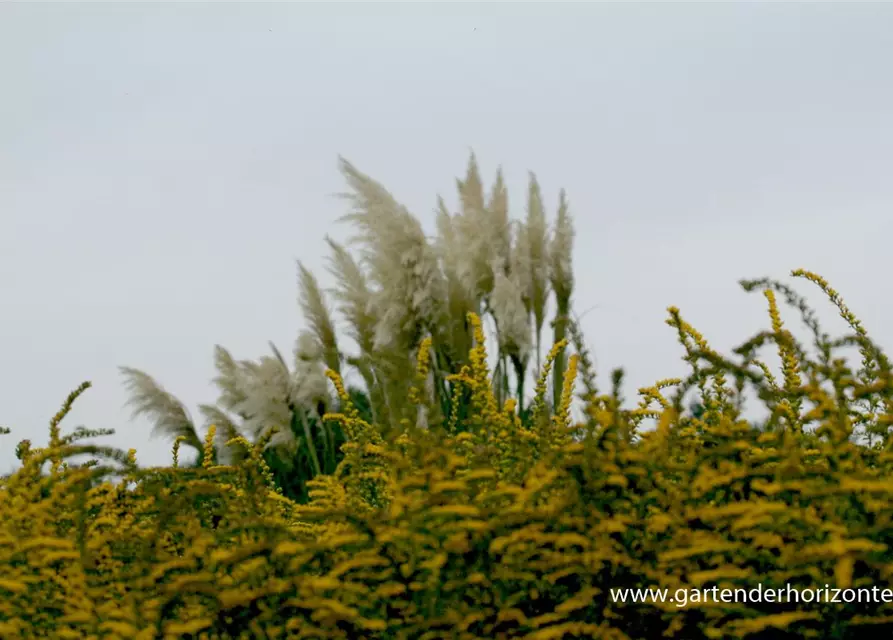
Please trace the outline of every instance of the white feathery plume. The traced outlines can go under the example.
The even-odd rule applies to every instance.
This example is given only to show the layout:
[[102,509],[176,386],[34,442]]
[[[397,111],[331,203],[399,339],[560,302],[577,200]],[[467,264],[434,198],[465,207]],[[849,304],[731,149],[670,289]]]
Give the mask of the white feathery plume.
[[301,310],[310,327],[317,337],[323,348],[323,357],[328,367],[336,372],[340,372],[340,354],[338,348],[336,332],[325,297],[314,274],[298,261],[299,301]]
[[510,255],[510,269],[511,276],[520,288],[521,297],[528,315],[531,311],[532,271],[528,245],[528,231],[525,223],[518,222],[515,245]]
[[461,213],[454,218],[454,228],[458,233],[460,242],[453,247],[457,254],[454,258],[460,280],[472,298],[476,299],[487,294],[492,287],[492,276],[489,271],[486,210],[484,200],[483,187],[474,153],[469,158],[465,180],[457,179],[456,183],[461,205]]
[[527,357],[530,348],[531,336],[530,316],[524,305],[521,288],[516,278],[507,276],[504,272],[496,271],[494,286],[490,301],[493,314],[499,328],[500,348],[519,357],[522,361]]
[[509,258],[511,250],[511,222],[508,209],[509,203],[507,189],[504,182],[503,174],[501,168],[497,170],[497,176],[491,192],[488,208],[489,229],[492,235],[493,257],[499,259],[504,269],[508,267]]
[[541,370],[541,337],[549,291],[548,234],[546,217],[540,187],[535,176],[531,171],[529,178],[527,216],[525,228],[529,278],[526,283],[530,288],[527,293],[534,318],[535,343],[537,372]]
[[[572,267],[572,259],[574,231],[565,192],[562,188],[559,197],[559,205],[549,247],[549,266],[551,287],[555,294],[556,305],[553,338],[556,342],[566,338],[574,283]],[[557,355],[553,368],[553,406],[560,405],[567,358],[566,352]]]
[[213,382],[220,392],[218,404],[226,409],[231,411],[245,400],[244,379],[246,370],[245,363],[237,362],[232,356],[229,351],[220,345],[216,345],[214,351],[214,363],[218,373]]
[[470,337],[467,330],[467,313],[473,311],[480,314],[480,300],[475,297],[462,280],[462,264],[464,260],[461,237],[456,229],[455,217],[449,212],[442,198],[438,196],[437,221],[438,236],[436,245],[446,278],[446,300],[447,316],[443,324],[444,334],[441,339],[448,347],[449,356],[461,362],[466,358],[471,347]]
[[485,211],[484,190],[475,154],[471,152],[464,181],[457,179],[456,181],[461,201],[463,214],[479,214]]
[[574,281],[572,262],[573,245],[575,233],[565,192],[562,188],[559,197],[559,206],[553,231],[549,254],[551,265],[551,279],[552,287],[559,299],[567,300],[570,296],[573,289]]
[[301,331],[296,341],[294,351],[295,363],[311,360],[318,360],[322,358],[324,350],[317,336],[313,333],[309,331]]
[[510,230],[508,221],[507,196],[500,170],[493,188],[490,204],[485,203],[482,184],[475,155],[471,154],[465,179],[457,181],[462,209],[461,215],[454,217],[454,227],[459,237],[454,247],[458,254],[455,259],[459,278],[471,297],[476,300],[487,296],[491,293],[494,282],[494,258],[503,260],[499,268],[504,268],[508,257]]
[[302,332],[298,338],[295,349],[295,371],[292,377],[292,385],[290,396],[294,404],[311,412],[315,412],[317,404],[321,402],[328,405],[330,400],[328,379],[325,374],[325,366],[321,360],[322,348],[315,336],[308,332]]
[[438,196],[436,214],[437,239],[435,245],[439,258],[443,261],[445,270],[458,276],[459,270],[457,259],[459,253],[457,233],[454,217],[449,211],[442,197]]
[[429,244],[420,223],[379,184],[358,170],[346,160],[341,159],[341,168],[352,191],[346,195],[353,205],[352,212],[342,218],[357,225],[360,233],[355,239],[363,248],[363,258],[370,268],[370,277],[376,288],[370,302],[370,311],[377,319],[375,342],[376,348],[400,346],[402,336],[414,332],[418,324],[436,326],[442,317],[445,285],[435,251]]
[[531,291],[530,295],[534,313],[539,323],[544,315],[546,302],[548,295],[549,278],[548,267],[549,253],[547,220],[540,187],[534,174],[530,173],[529,178],[528,207],[526,225],[526,237],[529,262]]
[[288,403],[290,390],[290,379],[289,372],[278,358],[265,356],[259,360],[255,375],[246,378],[246,398],[236,408],[237,413],[247,416],[244,427],[253,437],[256,442],[269,428],[277,428],[278,443],[284,443],[294,437],[290,430],[291,414]]
[[366,276],[359,265],[345,248],[330,238],[325,238],[332,251],[327,269],[336,278],[337,288],[332,292],[339,303],[338,310],[346,319],[350,327],[350,336],[358,345],[363,353],[372,353],[375,328],[375,318],[369,311],[372,294],[369,288]]
[[125,379],[125,386],[130,394],[127,404],[133,408],[133,417],[146,416],[153,421],[152,434],[174,438],[182,436],[186,439],[186,444],[198,450],[202,450],[203,444],[197,433],[194,422],[184,404],[165,389],[149,375],[140,370],[128,367],[119,368]]
[[461,303],[475,306],[475,311],[479,311],[474,303],[478,299],[473,287],[470,283],[471,272],[468,265],[471,260],[468,252],[469,244],[466,239],[463,229],[462,216],[451,214],[442,198],[438,196],[438,204],[436,222],[438,235],[435,245],[438,257],[442,264],[446,279],[448,290],[451,298],[461,297]]

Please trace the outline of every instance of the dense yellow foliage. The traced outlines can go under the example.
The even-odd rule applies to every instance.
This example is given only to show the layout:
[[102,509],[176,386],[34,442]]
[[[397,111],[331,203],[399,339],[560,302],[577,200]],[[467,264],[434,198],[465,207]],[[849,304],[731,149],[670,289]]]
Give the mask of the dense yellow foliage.
[[[134,454],[75,444],[60,434],[59,422],[82,386],[53,421],[47,448],[18,447],[23,465],[0,487],[0,638],[459,638],[598,639],[707,638],[846,638],[893,630],[893,606],[888,604],[706,603],[612,602],[609,588],[677,587],[887,587],[893,570],[893,456],[886,433],[892,415],[889,364],[834,292],[817,275],[794,272],[820,285],[854,328],[854,335],[835,343],[816,329],[811,314],[791,290],[768,280],[744,284],[766,292],[772,327],[741,347],[735,362],[724,359],[672,308],[668,323],[677,330],[693,372],[689,380],[665,380],[640,392],[641,405],[623,410],[617,393],[596,394],[585,351],[570,356],[558,407],[548,407],[549,365],[567,345],[558,343],[542,369],[531,421],[523,427],[510,400],[500,407],[494,397],[477,318],[471,317],[477,339],[467,364],[451,381],[470,388],[468,412],[446,417],[444,429],[422,429],[405,419],[403,434],[389,441],[352,411],[326,417],[341,422],[350,440],[337,473],[314,480],[309,505],[296,505],[276,492],[256,444],[242,443],[254,452],[236,467],[215,465],[211,431],[201,468],[139,469]],[[815,328],[815,354],[809,356],[782,325],[776,295],[801,309],[808,328]],[[755,389],[770,417],[761,430],[742,417],[739,401],[745,388]],[[699,387],[704,413],[690,416],[667,390]],[[755,355],[760,344],[775,343],[782,364],[779,382]],[[585,420],[573,422],[570,410],[575,379],[583,377]],[[851,343],[861,349],[862,367],[853,371],[831,351]],[[79,453],[103,461],[95,465],[65,464]],[[413,402],[428,403],[420,383],[412,392]],[[329,372],[337,394],[347,398],[337,374]],[[421,355],[416,376],[423,381],[427,363]],[[641,429],[649,418],[657,418],[655,430]]]

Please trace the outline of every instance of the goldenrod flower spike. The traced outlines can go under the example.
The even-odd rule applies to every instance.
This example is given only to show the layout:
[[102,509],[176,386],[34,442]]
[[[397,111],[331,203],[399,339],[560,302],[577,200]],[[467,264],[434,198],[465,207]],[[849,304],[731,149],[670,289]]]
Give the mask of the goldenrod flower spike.
[[207,469],[213,466],[215,454],[214,445],[214,439],[216,432],[216,425],[211,424],[209,427],[204,442],[202,464],[203,468]]
[[793,337],[784,327],[780,316],[774,291],[768,288],[763,291],[768,303],[768,308],[772,329],[776,336],[779,356],[781,360],[784,383],[783,391],[790,397],[784,399],[781,404],[781,410],[787,415],[794,429],[802,429],[800,414],[801,401],[797,398],[792,398],[802,384],[799,373],[799,365],[797,357],[792,345]]
[[473,381],[471,407],[473,413],[479,418],[478,431],[479,435],[483,436],[491,425],[494,417],[498,412],[496,401],[489,379],[490,375],[487,363],[487,354],[483,329],[480,317],[476,314],[470,312],[467,317],[472,329],[474,340],[474,346],[469,354],[470,364],[470,373]]
[[548,353],[539,376],[535,390],[535,396],[533,406],[531,413],[532,423],[536,425],[546,408],[546,399],[548,379],[552,366],[559,353],[567,346],[567,339],[560,341],[554,345]]
[[172,448],[172,452],[173,462],[172,467],[177,468],[179,464],[178,456],[181,443],[185,441],[186,437],[181,435],[176,437]]
[[417,360],[414,383],[409,392],[409,401],[418,408],[418,415],[417,426],[425,426],[421,423],[425,420],[425,413],[427,409],[427,387],[432,340],[430,336],[426,336],[421,342],[418,349]]
[[569,359],[566,373],[563,382],[563,386],[560,405],[556,408],[556,417],[559,427],[563,429],[569,429],[571,425],[570,416],[571,406],[573,399],[573,393],[576,377],[579,358],[578,354],[573,354]]

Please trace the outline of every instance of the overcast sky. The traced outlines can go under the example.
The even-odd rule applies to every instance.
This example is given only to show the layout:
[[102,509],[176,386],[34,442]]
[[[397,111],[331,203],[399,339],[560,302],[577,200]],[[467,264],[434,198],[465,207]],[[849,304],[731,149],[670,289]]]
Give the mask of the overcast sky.
[[[489,182],[500,164],[508,176],[513,215],[523,216],[527,170],[536,172],[553,213],[559,187],[568,191],[576,226],[577,311],[586,313],[583,323],[604,381],[617,365],[628,370],[627,397],[639,386],[685,371],[665,309],[673,303],[718,349],[728,349],[767,325],[764,300],[740,291],[737,280],[810,268],[828,277],[884,347],[893,345],[893,302],[885,285],[893,223],[893,86],[889,81],[893,50],[893,6],[886,4],[553,4],[306,4],[3,4],[0,9],[0,419],[14,434],[0,439],[0,470],[11,468],[18,439],[46,443],[48,422],[68,392],[85,379],[94,383],[65,424],[117,429],[112,445],[137,447],[141,464],[167,463],[171,443],[149,439],[147,423],[130,420],[118,365],[145,369],[183,400],[198,418],[197,403],[214,401],[212,349],[219,342],[241,359],[268,354],[268,339],[289,352],[299,329],[295,259],[322,272],[324,234],[346,237],[335,221],[344,211],[337,160],[340,153],[384,184],[432,229],[436,194],[455,204],[454,177],[463,173],[472,148]],[[817,293],[802,284],[835,332],[843,328]]]

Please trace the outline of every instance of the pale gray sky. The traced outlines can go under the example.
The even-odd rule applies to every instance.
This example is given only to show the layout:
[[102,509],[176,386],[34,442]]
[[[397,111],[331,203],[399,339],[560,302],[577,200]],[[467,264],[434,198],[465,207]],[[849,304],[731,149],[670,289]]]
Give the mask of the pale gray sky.
[[[2,4],[0,10],[0,422],[14,431],[0,440],[0,471],[14,464],[13,447],[23,437],[44,445],[49,419],[69,391],[86,378],[96,385],[79,402],[66,425],[117,428],[116,446],[137,446],[141,464],[167,463],[171,443],[148,439],[147,424],[130,421],[117,365],[143,368],[186,402],[197,418],[197,403],[214,401],[212,347],[220,342],[240,358],[263,356],[269,339],[289,351],[300,326],[296,300],[295,258],[321,271],[324,233],[345,234],[333,224],[345,205],[330,195],[343,187],[335,162],[341,153],[392,191],[432,229],[435,195],[441,192],[455,202],[453,177],[462,173],[472,147],[489,179],[501,163],[509,180],[514,216],[522,216],[527,170],[535,170],[553,206],[560,187],[566,187],[576,219],[577,310],[591,310],[583,322],[604,380],[615,366],[627,367],[629,398],[636,387],[685,370],[664,310],[672,303],[721,350],[766,327],[764,300],[739,291],[739,277],[782,276],[797,266],[821,272],[837,287],[883,346],[893,345],[893,302],[883,293],[893,221],[893,86],[891,82],[893,6],[886,4],[553,4],[306,4]],[[842,329],[826,304],[819,304],[833,329]]]

